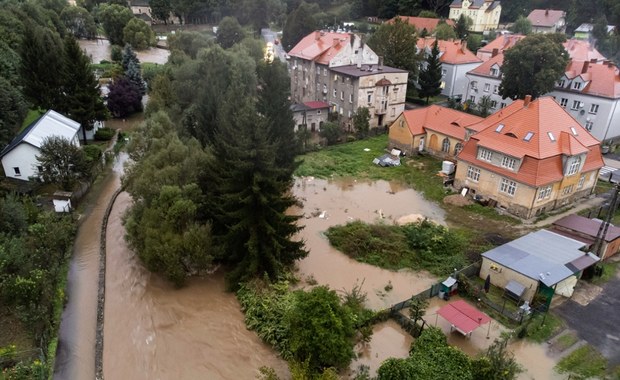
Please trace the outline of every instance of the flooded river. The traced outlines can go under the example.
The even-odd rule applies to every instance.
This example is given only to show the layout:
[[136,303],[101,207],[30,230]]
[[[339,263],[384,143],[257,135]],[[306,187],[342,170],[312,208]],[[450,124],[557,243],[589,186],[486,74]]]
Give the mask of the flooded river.
[[[80,47],[85,51],[87,55],[91,57],[93,63],[99,63],[103,60],[111,61],[111,46],[108,40],[102,39],[98,39],[96,40],[78,40]],[[170,54],[170,51],[166,49],[156,48],[153,47],[146,50],[136,52],[138,59],[142,62],[165,64]]]

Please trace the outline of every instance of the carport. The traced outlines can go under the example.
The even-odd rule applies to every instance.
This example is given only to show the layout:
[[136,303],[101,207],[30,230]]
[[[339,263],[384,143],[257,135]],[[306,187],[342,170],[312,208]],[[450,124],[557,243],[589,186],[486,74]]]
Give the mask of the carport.
[[451,325],[451,331],[455,330],[467,337],[471,336],[472,332],[483,324],[490,323],[491,319],[489,316],[462,300],[458,300],[444,306],[438,310],[438,314],[448,321]]

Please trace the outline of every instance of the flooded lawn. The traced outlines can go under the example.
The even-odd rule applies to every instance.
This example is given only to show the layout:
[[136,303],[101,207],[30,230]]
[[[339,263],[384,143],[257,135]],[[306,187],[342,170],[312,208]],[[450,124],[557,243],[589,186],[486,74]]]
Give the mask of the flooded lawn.
[[[111,46],[108,40],[100,39],[95,40],[78,40],[80,47],[85,50],[87,55],[91,57],[93,63],[98,63],[103,60],[111,61]],[[155,48],[151,48],[141,51],[136,51],[137,57],[141,62],[145,62],[163,64],[167,62],[170,51],[165,49]]]

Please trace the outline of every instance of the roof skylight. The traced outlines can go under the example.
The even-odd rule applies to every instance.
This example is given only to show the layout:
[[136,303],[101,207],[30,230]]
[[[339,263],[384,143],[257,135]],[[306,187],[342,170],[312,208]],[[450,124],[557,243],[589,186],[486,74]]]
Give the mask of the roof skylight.
[[530,141],[534,135],[534,133],[532,132],[528,132],[524,138],[524,141]]
[[553,142],[557,141],[556,140],[556,139],[552,132],[547,132],[549,139]]
[[578,134],[576,130],[575,127],[571,126],[570,129],[573,135],[575,136],[579,135]]
[[495,131],[499,133],[504,128],[504,124],[499,124],[496,129]]

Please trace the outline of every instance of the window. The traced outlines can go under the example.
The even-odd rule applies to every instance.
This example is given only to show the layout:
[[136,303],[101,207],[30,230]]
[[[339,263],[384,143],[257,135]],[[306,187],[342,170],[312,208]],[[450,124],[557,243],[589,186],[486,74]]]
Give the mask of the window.
[[567,195],[572,193],[573,191],[574,185],[570,185],[562,189],[562,195]]
[[334,76],[334,81],[337,81],[338,80],[338,76],[336,73]]
[[585,126],[585,128],[587,131],[591,131],[593,127],[593,124],[595,124],[591,121],[586,121]]
[[571,175],[576,174],[579,169],[581,165],[582,158],[579,156],[580,157],[575,157],[571,162],[566,175],[570,176]]
[[541,201],[539,200],[547,199],[550,197],[552,188],[551,186],[547,186],[539,189],[537,200]]
[[581,88],[582,83],[580,82],[574,82],[572,88],[576,90],[582,89]]
[[490,90],[490,84],[488,83],[486,83],[484,87],[484,92],[489,92]]
[[499,93],[498,92],[498,86],[496,85],[494,85],[493,92],[495,94]]
[[323,93],[326,94],[327,94],[327,87],[325,83],[323,86]]
[[337,91],[335,88],[333,91],[333,97],[336,98],[337,96]]
[[21,176],[20,168],[19,167],[15,167],[13,168],[15,176]]
[[454,154],[455,156],[459,154],[462,150],[463,149],[463,145],[462,143],[458,143],[455,145]]
[[577,100],[573,101],[573,104],[571,108],[573,110],[578,110],[580,108],[581,104],[581,102]]
[[503,101],[500,105],[500,108],[505,108],[506,107],[506,103],[504,102]]
[[372,92],[370,93],[368,93],[367,100],[368,103],[370,104],[372,101]]
[[340,99],[343,100],[344,100],[344,91],[341,91]]
[[42,173],[43,171],[43,167],[41,166],[37,166],[37,169],[39,173]]
[[352,103],[353,103],[353,94],[351,93],[349,97],[349,102]]
[[476,182],[478,182],[480,177],[480,169],[470,166],[469,165],[467,172],[467,178],[468,178]]
[[324,68],[323,70],[324,76],[327,76],[327,72],[328,72],[327,68]]
[[568,99],[566,98],[561,98],[560,105],[565,108],[566,107],[568,103]]
[[596,114],[598,112],[599,106],[598,104],[592,104],[590,108],[589,113],[594,114]]
[[564,87],[565,85],[565,79],[564,81],[563,79],[559,81],[558,86],[559,87]]
[[442,70],[442,77],[443,77],[447,74],[447,70],[443,69]]
[[500,186],[500,192],[502,192],[512,196],[515,194],[516,190],[516,182],[503,178],[502,179]]
[[442,152],[449,152],[450,148],[450,142],[448,138],[445,138],[442,143]]
[[585,182],[585,175],[582,175],[579,180],[578,184],[577,185],[577,189],[581,189],[583,186]]
[[471,81],[471,87],[473,90],[477,90],[477,81],[473,81],[472,83]]
[[475,96],[471,95],[469,100],[473,103],[475,103],[475,98],[476,100]]
[[487,161],[491,161],[492,157],[492,151],[482,148],[481,148],[479,152],[479,159]]
[[496,108],[497,106],[497,101],[493,100],[491,102],[491,108]]
[[516,162],[516,160],[507,156],[504,156],[502,159],[501,166],[508,169],[513,170],[514,170]]
[[497,77],[499,74],[499,70],[496,68],[491,68],[490,75]]
[[320,115],[321,114],[321,110],[319,108],[317,111],[317,115]]

